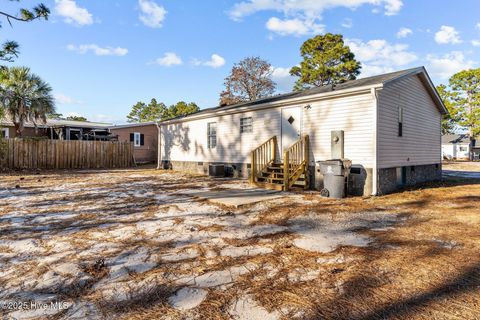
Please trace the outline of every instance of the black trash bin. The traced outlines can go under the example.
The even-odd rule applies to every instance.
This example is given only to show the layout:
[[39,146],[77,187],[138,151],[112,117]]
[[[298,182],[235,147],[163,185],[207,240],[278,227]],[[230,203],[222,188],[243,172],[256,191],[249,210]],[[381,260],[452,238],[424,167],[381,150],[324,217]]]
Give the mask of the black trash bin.
[[320,168],[323,178],[324,187],[321,191],[321,195],[326,197],[335,198],[344,198],[346,195],[346,178],[349,175],[351,166],[351,161],[344,159],[336,159],[332,160],[322,161],[317,162],[320,164]]

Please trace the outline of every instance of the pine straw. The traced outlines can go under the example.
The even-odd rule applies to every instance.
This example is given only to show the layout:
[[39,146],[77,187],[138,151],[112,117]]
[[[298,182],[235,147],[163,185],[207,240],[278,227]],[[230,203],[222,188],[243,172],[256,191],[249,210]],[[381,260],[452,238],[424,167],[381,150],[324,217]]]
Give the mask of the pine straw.
[[[96,300],[107,318],[152,319],[226,319],[232,304],[243,295],[251,294],[259,304],[269,311],[281,312],[284,319],[477,319],[480,312],[480,186],[456,180],[454,184],[450,183],[431,184],[422,189],[414,189],[387,196],[367,198],[351,198],[339,201],[319,198],[317,194],[304,194],[305,204],[278,203],[259,213],[253,224],[267,224],[288,225],[292,219],[312,214],[329,215],[369,212],[396,213],[399,219],[392,230],[380,231],[364,230],[360,232],[370,235],[375,241],[367,248],[341,247],[329,255],[301,250],[292,245],[295,235],[286,232],[243,240],[224,239],[227,244],[233,246],[259,245],[273,248],[273,253],[255,256],[207,258],[203,243],[187,247],[199,251],[200,257],[177,262],[159,262],[158,266],[144,274],[132,275],[138,281],[154,277],[162,279],[147,290],[132,288],[130,301],[115,304],[95,297],[96,292],[76,291],[74,285],[65,291],[64,295]],[[209,288],[207,297],[198,308],[185,313],[173,309],[168,303],[168,297],[179,288],[165,280],[165,275],[200,275],[247,264],[257,266],[225,288]],[[41,178],[44,186],[57,186],[67,181],[96,183],[91,174],[52,174]],[[118,241],[124,248],[146,246],[151,250],[158,246],[158,253],[170,247],[171,243],[160,243],[147,239],[140,231],[137,238]],[[36,191],[38,176],[26,176],[19,182],[19,176],[7,176],[8,183],[13,187],[18,183],[24,188]],[[165,187],[152,186],[152,191],[177,190],[175,184],[192,184],[192,179],[184,175]],[[81,239],[92,239],[87,231],[78,231],[72,244],[81,249]],[[151,201],[146,203],[142,210],[150,213],[165,208]],[[298,280],[291,276],[305,274],[318,270],[318,276],[312,280]],[[47,271],[37,266],[25,264],[22,272],[29,273]],[[346,258],[330,263],[318,263],[318,258]],[[150,170],[134,170],[136,174],[150,176],[158,173]],[[199,178],[196,182],[214,185],[209,178]],[[127,182],[146,182],[145,178],[129,178]],[[83,199],[92,204],[99,199],[93,196]],[[221,227],[213,225],[204,230],[219,231]],[[4,205],[3,212],[14,210]],[[122,170],[110,174],[122,176]],[[88,221],[91,216],[85,215],[80,218]],[[47,199],[58,201],[52,194]],[[228,212],[226,208],[220,208],[218,212]],[[126,203],[136,198],[125,198]],[[207,248],[218,252],[218,247]],[[104,183],[98,183],[103,187],[109,187]],[[183,223],[182,217],[175,223]],[[59,205],[60,210],[69,208]]]

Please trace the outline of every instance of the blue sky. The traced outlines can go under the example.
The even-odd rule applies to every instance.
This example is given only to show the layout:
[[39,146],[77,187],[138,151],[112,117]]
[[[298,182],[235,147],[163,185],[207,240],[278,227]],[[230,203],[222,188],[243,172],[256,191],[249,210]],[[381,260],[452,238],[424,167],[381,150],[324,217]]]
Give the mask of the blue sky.
[[[476,0],[449,1],[423,0],[201,0],[43,0],[53,13],[48,21],[37,21],[30,23],[13,23],[13,28],[4,20],[0,32],[3,40],[16,40],[21,46],[21,55],[12,65],[28,66],[53,86],[58,111],[65,115],[76,114],[85,116],[90,120],[123,123],[132,105],[139,101],[148,101],[153,97],[169,105],[180,100],[196,102],[201,108],[216,106],[224,80],[234,63],[248,56],[259,56],[269,61],[274,68],[272,77],[277,83],[279,92],[290,91],[294,80],[288,74],[289,68],[299,63],[299,47],[307,39],[316,34],[327,32],[342,33],[363,66],[361,77],[424,65],[436,84],[445,83],[450,75],[465,68],[480,67],[480,2]],[[19,3],[2,1],[2,11],[15,12],[20,6],[31,7],[40,1],[23,0]]]

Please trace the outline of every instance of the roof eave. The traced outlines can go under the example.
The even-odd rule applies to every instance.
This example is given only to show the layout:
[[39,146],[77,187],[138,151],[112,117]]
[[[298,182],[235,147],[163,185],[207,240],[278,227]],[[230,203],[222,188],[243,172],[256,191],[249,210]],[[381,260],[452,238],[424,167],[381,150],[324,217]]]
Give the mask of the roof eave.
[[357,94],[370,92],[373,89],[382,88],[384,83],[378,83],[376,84],[354,88],[315,94],[303,96],[295,98],[288,98],[280,100],[258,104],[226,109],[217,109],[207,113],[199,114],[198,116],[194,115],[159,122],[159,125],[165,125],[182,122],[207,118],[214,116],[245,112],[253,110],[258,110],[272,108],[288,104],[303,103],[311,102],[313,100],[324,99],[328,99],[340,96]]

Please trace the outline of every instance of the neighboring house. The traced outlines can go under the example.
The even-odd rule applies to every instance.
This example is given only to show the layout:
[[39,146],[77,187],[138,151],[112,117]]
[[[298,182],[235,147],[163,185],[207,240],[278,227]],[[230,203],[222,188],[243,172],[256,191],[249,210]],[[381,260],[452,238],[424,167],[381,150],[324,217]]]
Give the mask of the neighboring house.
[[134,157],[136,162],[139,163],[156,162],[158,157],[158,128],[156,122],[147,122],[143,123],[129,124],[123,125],[111,126],[109,128],[113,136],[117,136],[118,141],[129,141],[134,143]]
[[454,159],[467,160],[470,158],[471,146],[470,136],[467,134],[448,134],[442,136],[442,154],[444,159]]
[[251,102],[229,106],[206,109],[187,116],[160,122],[161,151],[159,156],[164,167],[205,174],[210,163],[226,164],[228,170],[232,170],[240,176],[247,177],[250,172],[250,152],[274,136],[277,140],[278,161],[282,161],[282,151],[304,135],[309,135],[309,178],[314,179],[316,161],[331,159],[331,131],[343,129],[345,141],[345,158],[352,160],[353,166],[351,177],[355,184],[353,188],[358,194],[373,195],[391,192],[401,186],[441,179],[441,118],[447,111],[425,69],[421,67],[347,82],[334,86],[327,86],[275,96]]
[[477,160],[476,161],[480,160],[480,145],[478,145],[477,141],[479,140],[476,140],[472,150],[473,152],[473,160]]
[[[47,119],[46,123],[37,123],[37,125],[31,122],[27,122],[22,133],[23,137],[46,137],[51,139],[70,140],[110,140],[111,136],[108,129],[111,124],[85,121],[79,121],[61,120]],[[17,136],[13,122],[6,118],[0,120],[1,134],[5,137],[14,138]]]

